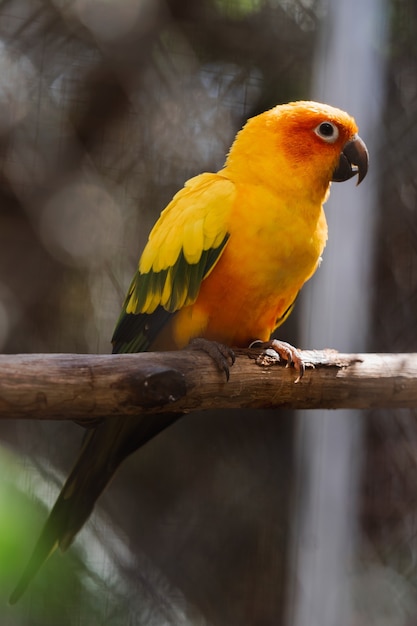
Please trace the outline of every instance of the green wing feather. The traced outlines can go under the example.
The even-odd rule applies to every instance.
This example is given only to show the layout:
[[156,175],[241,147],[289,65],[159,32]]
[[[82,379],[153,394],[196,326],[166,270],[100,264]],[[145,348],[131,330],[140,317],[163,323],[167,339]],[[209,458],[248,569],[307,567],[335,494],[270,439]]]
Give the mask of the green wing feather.
[[194,302],[198,295],[201,283],[218,261],[228,241],[228,219],[235,197],[235,188],[232,182],[218,174],[206,173],[189,180],[181,191],[177,193],[161,215],[154,227],[139,262],[139,267],[132,281],[112,339],[114,352],[136,352],[146,350],[172,315],[180,309]]

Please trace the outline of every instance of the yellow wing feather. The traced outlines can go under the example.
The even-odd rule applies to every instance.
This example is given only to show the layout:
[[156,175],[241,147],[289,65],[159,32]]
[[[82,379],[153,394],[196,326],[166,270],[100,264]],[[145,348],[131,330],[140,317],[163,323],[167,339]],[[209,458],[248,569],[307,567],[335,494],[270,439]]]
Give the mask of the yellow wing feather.
[[[184,186],[174,197],[161,214],[150,234],[149,239],[139,262],[139,271],[145,274],[152,270],[158,272],[173,266],[178,258],[181,248],[190,252],[192,259],[186,258],[189,263],[197,263],[203,251],[212,247],[218,237],[222,240],[227,231],[227,218],[235,192],[234,185],[230,180],[217,174],[204,173],[187,181]],[[197,236],[197,244],[194,243],[194,236]],[[199,250],[195,249],[199,243]]]
[[190,179],[167,206],[152,230],[140,260],[138,271],[132,282],[125,304],[125,312],[129,314],[151,313],[160,305],[170,311],[174,311],[196,300],[201,282],[214,266],[221,254],[228,238],[229,217],[236,195],[234,183],[220,174],[205,173]]

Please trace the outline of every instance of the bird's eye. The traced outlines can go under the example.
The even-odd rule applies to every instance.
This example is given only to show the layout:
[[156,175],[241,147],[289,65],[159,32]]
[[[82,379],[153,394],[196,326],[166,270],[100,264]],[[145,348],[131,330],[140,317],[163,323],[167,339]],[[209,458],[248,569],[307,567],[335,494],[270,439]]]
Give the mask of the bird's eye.
[[320,138],[329,143],[333,143],[338,139],[339,133],[337,126],[333,123],[329,121],[324,121],[317,126],[314,131]]

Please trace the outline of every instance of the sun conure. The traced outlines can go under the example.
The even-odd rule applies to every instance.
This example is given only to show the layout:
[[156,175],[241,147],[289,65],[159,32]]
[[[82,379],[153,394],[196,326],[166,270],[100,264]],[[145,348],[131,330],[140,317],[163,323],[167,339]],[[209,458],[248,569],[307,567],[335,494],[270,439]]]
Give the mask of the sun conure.
[[[223,168],[216,173],[204,173],[187,181],[161,214],[150,234],[113,335],[114,352],[134,352],[183,348],[194,338],[199,337],[231,346],[246,347],[255,340],[266,341],[291,311],[299,290],[316,270],[327,239],[327,227],[323,205],[328,196],[331,181],[344,181],[358,174],[358,184],[367,174],[368,154],[353,118],[343,111],[324,104],[301,101],[277,106],[249,120],[235,138]],[[87,434],[78,459],[53,508],[23,576],[11,597],[11,603],[18,599],[45,559],[58,546],[65,550],[89,516],[98,497],[123,459],[174,421],[177,415],[163,414],[123,420],[105,420]]]

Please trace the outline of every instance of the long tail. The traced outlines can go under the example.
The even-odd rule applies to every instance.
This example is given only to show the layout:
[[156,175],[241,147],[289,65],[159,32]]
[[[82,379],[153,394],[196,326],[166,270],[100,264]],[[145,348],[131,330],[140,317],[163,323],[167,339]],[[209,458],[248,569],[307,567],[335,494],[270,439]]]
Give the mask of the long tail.
[[59,547],[64,551],[69,547],[75,536],[89,517],[96,501],[110,480],[120,463],[129,455],[179,418],[180,414],[165,413],[157,415],[147,415],[141,418],[132,417],[125,420],[108,418],[87,434],[78,458],[47,520],[29,561],[20,579],[9,600],[11,604],[17,602],[46,559]]

